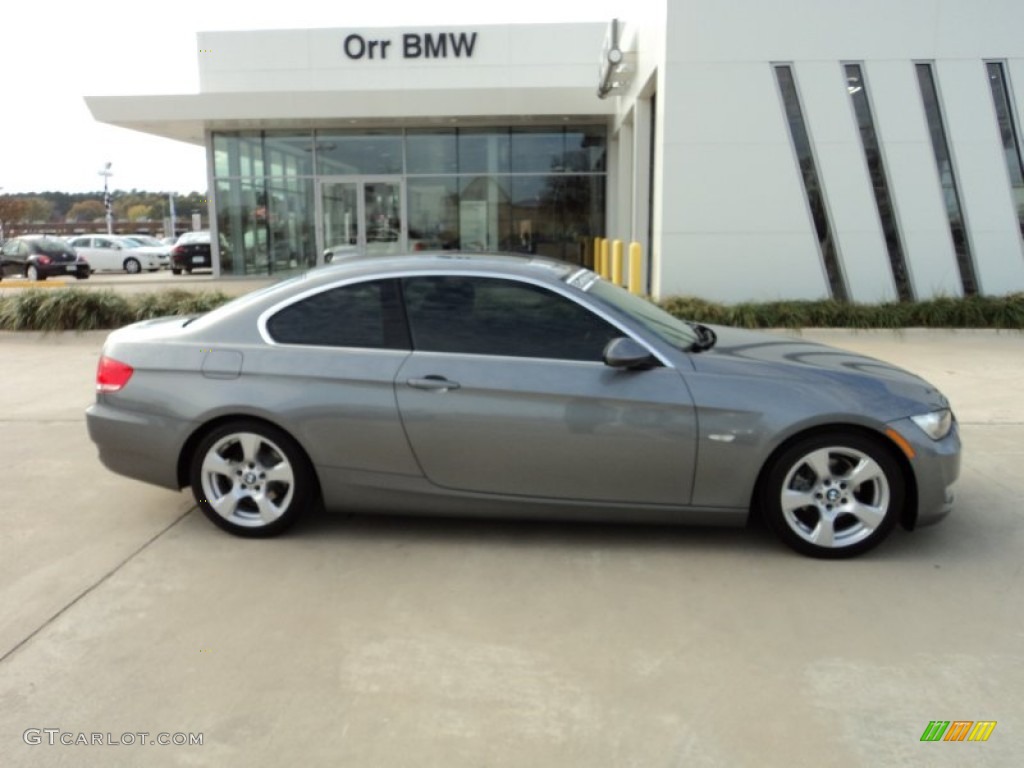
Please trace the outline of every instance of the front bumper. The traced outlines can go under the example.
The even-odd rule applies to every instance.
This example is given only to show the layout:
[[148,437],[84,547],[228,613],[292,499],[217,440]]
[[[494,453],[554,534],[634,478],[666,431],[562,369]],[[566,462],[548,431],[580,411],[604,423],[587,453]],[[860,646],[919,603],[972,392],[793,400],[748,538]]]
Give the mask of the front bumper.
[[951,512],[954,501],[953,485],[959,477],[961,462],[961,445],[958,425],[955,421],[950,432],[940,440],[933,440],[926,435],[909,419],[902,419],[890,425],[912,445],[916,456],[909,461],[914,473],[917,500],[916,509],[912,509],[905,522],[907,528],[930,525],[939,522]]

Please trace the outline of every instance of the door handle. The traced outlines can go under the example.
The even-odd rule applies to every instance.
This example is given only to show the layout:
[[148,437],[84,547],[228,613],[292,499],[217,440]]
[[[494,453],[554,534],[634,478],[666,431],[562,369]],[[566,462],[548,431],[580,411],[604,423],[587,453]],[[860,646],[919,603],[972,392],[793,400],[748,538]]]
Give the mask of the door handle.
[[457,382],[451,381],[444,377],[439,375],[429,375],[421,378],[411,378],[407,380],[407,384],[411,387],[424,390],[440,391],[442,392],[454,389],[458,389],[461,385]]

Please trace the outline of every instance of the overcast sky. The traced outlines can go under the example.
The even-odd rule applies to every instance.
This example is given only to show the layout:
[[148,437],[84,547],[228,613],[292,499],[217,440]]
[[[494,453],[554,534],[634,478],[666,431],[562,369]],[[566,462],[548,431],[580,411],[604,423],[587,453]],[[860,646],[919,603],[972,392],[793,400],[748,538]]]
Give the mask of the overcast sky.
[[203,148],[96,123],[84,103],[85,95],[198,93],[196,32],[212,30],[426,26],[532,22],[607,21],[629,7],[623,0],[384,0],[357,3],[350,0],[270,0],[266,2],[239,2],[235,0],[172,0],[163,3],[134,0],[6,0],[0,13],[3,42],[0,58],[0,193],[55,191],[78,192],[102,189],[100,170],[107,161],[112,162],[111,188],[177,192],[206,191],[205,160]]

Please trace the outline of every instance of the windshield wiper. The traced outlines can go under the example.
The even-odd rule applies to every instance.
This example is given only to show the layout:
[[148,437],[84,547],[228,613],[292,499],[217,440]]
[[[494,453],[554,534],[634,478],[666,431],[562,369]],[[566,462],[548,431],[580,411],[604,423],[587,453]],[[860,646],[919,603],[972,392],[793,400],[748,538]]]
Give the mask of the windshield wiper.
[[697,340],[689,347],[688,351],[699,352],[712,348],[717,341],[717,336],[711,328],[701,324],[687,321],[687,324],[693,329],[697,336]]

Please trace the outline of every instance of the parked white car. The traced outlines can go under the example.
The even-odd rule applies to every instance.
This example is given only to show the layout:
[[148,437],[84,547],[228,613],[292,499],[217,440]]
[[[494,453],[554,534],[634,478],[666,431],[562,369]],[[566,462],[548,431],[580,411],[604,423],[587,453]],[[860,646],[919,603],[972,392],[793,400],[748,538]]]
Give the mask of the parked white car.
[[130,248],[141,251],[144,253],[151,253],[157,256],[161,268],[169,268],[170,264],[170,252],[173,244],[166,244],[157,238],[146,235],[134,234],[118,236],[119,239]]
[[71,238],[67,241],[89,264],[93,271],[123,271],[133,275],[145,269],[151,271],[159,270],[161,263],[157,253],[147,252],[133,243],[127,243],[117,236],[109,235],[84,235]]

